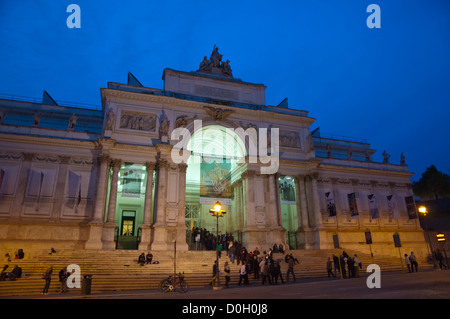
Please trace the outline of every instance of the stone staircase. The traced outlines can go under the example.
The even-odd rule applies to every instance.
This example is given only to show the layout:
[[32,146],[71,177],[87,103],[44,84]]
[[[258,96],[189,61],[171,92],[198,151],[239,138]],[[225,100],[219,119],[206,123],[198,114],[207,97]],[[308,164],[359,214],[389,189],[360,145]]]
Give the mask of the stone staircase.
[[[40,294],[44,286],[42,275],[48,267],[53,266],[53,274],[49,294],[54,294],[60,292],[60,283],[58,277],[59,271],[70,264],[77,264],[81,270],[81,279],[88,274],[92,275],[91,293],[111,291],[157,289],[160,281],[169,275],[174,273],[174,253],[169,251],[152,251],[154,256],[153,260],[160,263],[141,266],[137,262],[140,251],[121,250],[107,251],[66,250],[51,255],[46,252],[34,252],[30,259],[15,260],[1,265],[9,264],[9,272],[18,264],[22,269],[23,277],[14,281],[7,280],[0,282],[0,296],[29,295]],[[215,260],[215,251],[178,251],[176,255],[176,272],[184,272],[186,280],[190,287],[204,287],[209,285],[212,275],[212,266]],[[326,277],[326,260],[337,250],[294,250],[290,252],[301,262],[295,268],[295,274],[297,278]],[[399,257],[376,256],[373,260],[368,254],[357,252],[359,260],[363,263],[363,269],[359,271],[361,276],[365,275],[367,266],[372,263],[378,264],[382,271],[388,271],[403,270]],[[231,285],[236,284],[239,279],[239,267],[236,263],[232,264],[224,251],[219,263],[222,271],[225,260],[229,262],[231,270]],[[280,261],[281,268],[284,280],[286,280],[287,263],[284,262],[284,255],[275,253],[274,259]],[[253,279],[253,274],[249,274],[250,284],[260,284],[261,279]],[[69,289],[69,294],[81,294],[81,288]],[[419,261],[419,270],[431,266]],[[355,252],[347,252],[353,256]],[[221,283],[225,282],[221,275]]]

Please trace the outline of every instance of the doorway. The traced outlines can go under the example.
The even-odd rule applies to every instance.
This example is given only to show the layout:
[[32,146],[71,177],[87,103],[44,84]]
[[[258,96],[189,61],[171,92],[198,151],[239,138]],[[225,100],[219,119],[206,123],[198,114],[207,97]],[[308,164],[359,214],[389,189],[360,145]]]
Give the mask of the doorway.
[[117,245],[117,249],[133,250],[137,249],[138,243],[138,237],[136,234],[136,211],[130,210],[123,210],[121,218],[121,226],[119,230],[119,233]]

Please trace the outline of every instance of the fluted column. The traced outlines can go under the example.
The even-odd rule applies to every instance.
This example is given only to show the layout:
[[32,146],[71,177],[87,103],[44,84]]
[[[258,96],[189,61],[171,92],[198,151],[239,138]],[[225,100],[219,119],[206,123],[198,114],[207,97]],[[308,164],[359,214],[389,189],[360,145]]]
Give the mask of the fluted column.
[[108,172],[110,162],[111,158],[107,155],[101,155],[98,160],[99,160],[99,175],[98,179],[96,199],[94,211],[94,215],[92,219],[91,223],[102,223],[104,214],[106,197]]
[[96,250],[103,248],[102,239],[103,220],[104,216],[107,186],[108,171],[111,158],[107,155],[101,155],[98,159],[99,164],[99,168],[97,190],[95,206],[94,211],[94,215],[91,220],[89,224],[89,232],[88,239],[85,245],[85,249],[89,249]]
[[117,200],[118,178],[118,173],[119,173],[122,162],[120,159],[113,159],[111,165],[113,169],[113,173],[111,178],[110,193],[109,199],[108,210],[107,223],[110,224],[115,223],[115,217]]
[[153,191],[153,176],[155,168],[155,163],[150,162],[146,162],[146,170],[147,174],[146,189],[145,197],[144,212],[143,225],[150,225],[151,223],[151,213],[153,202],[153,197],[152,199]]
[[147,173],[146,188],[144,207],[143,223],[140,228],[141,230],[141,237],[138,249],[141,250],[148,250],[150,246],[151,236],[151,229],[150,227],[152,222],[151,217],[153,202],[153,197],[152,199],[153,191],[153,176],[155,168],[155,163],[151,162],[146,162],[145,164]]
[[122,162],[120,159],[113,159],[111,162],[111,166],[113,171],[112,173],[110,187],[110,191],[108,207],[107,220],[104,226],[102,231],[102,235],[103,249],[110,250],[115,249],[116,245],[114,238],[115,232],[117,227],[118,227],[115,221],[115,217],[117,200],[118,176]]
[[321,227],[322,225],[322,215],[321,215],[319,199],[318,194],[318,188],[317,183],[318,173],[313,173],[312,176],[312,192],[313,200],[314,212],[314,216],[315,226],[317,227]]

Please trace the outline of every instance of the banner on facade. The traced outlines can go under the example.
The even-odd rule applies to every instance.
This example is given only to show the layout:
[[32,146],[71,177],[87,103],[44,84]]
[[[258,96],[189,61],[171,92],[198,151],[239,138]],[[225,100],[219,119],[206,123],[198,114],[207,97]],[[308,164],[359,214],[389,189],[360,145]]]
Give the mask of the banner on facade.
[[294,205],[296,204],[295,195],[295,186],[294,179],[288,176],[284,176],[279,178],[280,193],[281,199],[281,203],[283,204],[290,205]]
[[369,205],[369,209],[371,217],[371,219],[378,219],[379,217],[379,211],[377,205],[376,197],[375,194],[370,194],[369,196],[368,194]]
[[406,206],[409,219],[416,219],[417,217],[416,208],[413,196],[406,196],[405,199]]
[[347,195],[348,200],[349,208],[351,214],[351,218],[359,218],[359,213],[357,208],[356,195],[354,192]]
[[121,172],[122,178],[122,197],[139,197],[141,192],[142,173],[142,169],[140,169],[126,163],[124,167]]
[[[231,162],[227,161],[223,158],[204,158],[201,164],[200,175],[200,203],[210,202],[214,200],[219,200],[224,206],[225,204],[224,199],[228,198],[231,200],[232,195],[231,180]],[[205,200],[205,198],[209,198],[209,200]]]
[[387,198],[388,210],[389,214],[389,218],[390,220],[394,219],[398,219],[398,216],[396,208],[394,196],[392,195],[388,195]]
[[336,217],[336,207],[334,199],[333,192],[331,191],[325,193],[326,199],[328,216],[329,218],[333,218]]

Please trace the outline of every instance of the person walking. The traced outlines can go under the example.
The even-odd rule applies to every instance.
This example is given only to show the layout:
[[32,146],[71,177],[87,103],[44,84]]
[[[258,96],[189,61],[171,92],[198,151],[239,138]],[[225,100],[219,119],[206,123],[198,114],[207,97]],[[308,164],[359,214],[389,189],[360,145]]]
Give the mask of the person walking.
[[447,267],[443,262],[444,257],[443,256],[439,249],[437,249],[435,256],[436,256],[436,260],[438,261],[439,266],[442,271],[443,267],[446,269],[447,269]]
[[260,270],[258,256],[254,254],[253,256],[252,263],[253,267],[254,279],[259,279],[259,276]]
[[46,271],[43,276],[43,279],[45,279],[45,285],[42,294],[47,296],[51,281],[51,277],[53,269],[53,265],[46,270]]
[[416,258],[416,257],[412,251],[409,257],[411,264],[411,268],[413,273],[414,271],[414,267],[417,273],[418,271],[418,264]]
[[407,267],[408,271],[408,273],[411,273],[411,263],[409,258],[407,254],[404,254],[405,263]]
[[238,285],[240,286],[242,282],[243,281],[245,285],[249,285],[248,278],[247,269],[245,260],[242,260],[242,265],[239,272],[240,273],[240,277]]
[[279,277],[283,285],[284,283],[284,281],[282,276],[281,269],[280,265],[278,261],[275,261],[274,264],[274,275],[273,280],[274,284],[278,284],[278,277]]
[[334,272],[334,277],[336,277],[337,273],[337,271],[338,269],[340,274],[339,263],[339,258],[334,254],[333,255]]
[[225,281],[225,285],[228,289],[229,288],[230,276],[230,267],[228,263],[229,262],[225,262],[224,267]]
[[67,271],[67,267],[64,267],[64,268],[60,270],[59,275],[59,280],[61,284],[61,293],[66,293],[68,290],[67,284],[67,280],[69,276],[69,274]]
[[217,275],[217,261],[215,261],[213,266],[212,275],[212,279],[210,285],[214,287],[215,285],[215,284],[217,277],[218,273]]
[[295,284],[296,280],[296,279],[294,271],[294,260],[292,256],[290,254],[288,257],[288,262],[287,279],[286,281],[288,284],[289,280],[289,274],[292,274],[294,282]]
[[268,279],[269,284],[272,285],[272,283],[269,269],[269,265],[267,260],[265,260],[262,269],[262,285],[265,285],[266,279]]
[[332,269],[332,262],[330,257],[329,256],[327,262],[326,266],[328,277],[335,277],[335,274],[333,274]]
[[359,278],[359,269],[360,269],[359,265],[360,263],[357,257],[357,254],[354,254],[353,261],[353,271],[354,277]]

